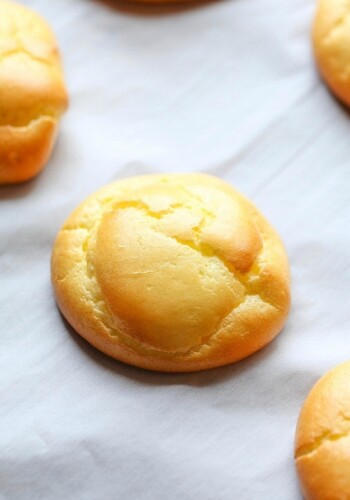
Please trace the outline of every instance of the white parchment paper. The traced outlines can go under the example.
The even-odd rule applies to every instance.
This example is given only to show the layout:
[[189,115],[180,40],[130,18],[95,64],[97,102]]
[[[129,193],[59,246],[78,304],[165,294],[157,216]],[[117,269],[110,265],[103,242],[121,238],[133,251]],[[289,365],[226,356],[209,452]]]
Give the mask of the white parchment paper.
[[[350,234],[350,119],[348,113],[331,97],[315,72],[309,37],[314,0],[225,0],[163,15],[128,13],[103,0],[26,0],[28,4],[47,18],[59,38],[71,100],[70,109],[63,119],[59,139],[49,166],[36,180],[19,186],[0,188],[0,402],[0,498],[14,500],[40,499],[233,500],[295,500],[301,498],[293,462],[294,429],[301,404],[315,381],[328,369],[349,358]],[[252,199],[280,232],[290,256],[293,280],[293,307],[286,328],[274,342],[259,353],[235,365],[201,373],[178,375],[159,374],[138,370],[107,358],[78,337],[64,322],[55,305],[49,279],[49,261],[53,240],[64,219],[81,200],[104,184],[129,175],[172,171],[202,171],[223,177]]]

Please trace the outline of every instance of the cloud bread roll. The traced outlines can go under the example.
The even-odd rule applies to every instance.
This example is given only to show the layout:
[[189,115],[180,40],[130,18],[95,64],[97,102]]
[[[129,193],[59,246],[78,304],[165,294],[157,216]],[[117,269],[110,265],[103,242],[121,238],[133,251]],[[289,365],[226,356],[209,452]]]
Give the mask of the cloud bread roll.
[[56,41],[52,31],[43,19],[27,8],[16,3],[0,0],[0,184],[25,181],[36,175],[45,165],[50,155],[56,137],[59,118],[67,107],[67,96]]
[[325,81],[336,96],[346,104],[350,106],[350,2],[346,0],[318,0],[318,6],[313,29],[313,39],[315,56],[320,71]]
[[350,500],[350,363],[348,362],[333,369],[317,382],[306,399],[300,414],[296,431],[295,448],[296,465],[301,483],[303,493],[306,500]]
[[290,302],[288,261],[280,239],[267,221],[249,201],[220,179],[202,174],[167,175],[153,175],[129,178],[107,186],[91,196],[76,209],[59,232],[52,252],[52,280],[58,304],[63,314],[76,331],[97,348],[116,359],[147,369],[178,372],[199,370],[227,364],[246,357],[264,346],[278,334],[286,319]]

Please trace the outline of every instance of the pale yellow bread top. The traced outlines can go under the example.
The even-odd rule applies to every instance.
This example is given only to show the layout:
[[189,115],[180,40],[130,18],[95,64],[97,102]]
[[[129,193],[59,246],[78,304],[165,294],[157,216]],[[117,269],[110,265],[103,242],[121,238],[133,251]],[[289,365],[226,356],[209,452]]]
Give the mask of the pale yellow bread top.
[[308,396],[301,411],[298,422],[295,441],[295,451],[296,463],[305,499],[310,500],[350,500],[350,363],[348,362],[333,369],[317,382]]
[[43,167],[50,153],[56,134],[57,122],[67,106],[67,97],[56,40],[47,23],[36,13],[17,3],[0,0],[0,183],[21,181],[33,176]]
[[318,66],[323,77],[331,89],[338,98],[348,105],[350,105],[350,0],[318,0],[318,5],[313,30],[313,39],[315,55]]
[[58,303],[64,315],[77,331],[99,349],[120,360],[145,368],[168,371],[187,371],[204,369],[238,360],[261,348],[279,332],[285,321],[289,307],[289,274],[286,254],[276,233],[252,204],[220,179],[200,174],[152,175],[126,179],[107,186],[91,196],[69,217],[57,237],[52,254],[52,279]]

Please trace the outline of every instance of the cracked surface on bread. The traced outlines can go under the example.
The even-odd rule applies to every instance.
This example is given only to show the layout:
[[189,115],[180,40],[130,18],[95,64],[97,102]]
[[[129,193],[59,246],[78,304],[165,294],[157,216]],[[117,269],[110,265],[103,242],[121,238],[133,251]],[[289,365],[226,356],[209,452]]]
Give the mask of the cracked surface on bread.
[[304,494],[306,499],[350,499],[350,404],[350,363],[346,363],[332,370],[319,380],[308,396],[301,411],[296,432],[295,447],[295,459]]
[[297,459],[315,452],[322,446],[328,442],[332,442],[337,441],[341,439],[349,437],[350,433],[350,416],[345,415],[343,411],[339,411],[339,413],[335,415],[331,423],[332,427],[324,430],[318,435],[316,437],[312,437],[311,441],[304,444],[299,445],[295,452],[295,458]]
[[59,118],[67,107],[67,95],[64,83],[58,50],[54,35],[44,20],[29,9],[17,3],[0,0],[0,183],[20,182],[37,174],[44,166],[50,154],[56,135]]
[[180,371],[200,369],[227,363],[241,358],[262,347],[278,333],[284,323],[289,307],[289,280],[287,259],[277,235],[257,210],[237,192],[218,179],[198,174],[187,175],[149,176],[127,179],[108,186],[88,199],[70,217],[58,235],[52,256],[52,277],[58,302],[63,313],[78,332],[103,351],[119,359],[147,368]]
[[313,36],[315,56],[321,73],[326,82],[337,97],[350,106],[350,0],[319,0],[313,30]]

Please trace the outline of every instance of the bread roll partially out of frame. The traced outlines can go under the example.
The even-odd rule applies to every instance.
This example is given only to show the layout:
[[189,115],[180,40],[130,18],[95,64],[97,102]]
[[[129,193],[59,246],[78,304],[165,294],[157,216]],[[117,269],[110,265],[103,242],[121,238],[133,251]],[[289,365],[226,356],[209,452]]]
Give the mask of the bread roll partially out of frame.
[[300,414],[296,433],[295,450],[296,464],[305,500],[342,500],[350,499],[350,363],[348,362],[337,367],[329,372],[317,382],[306,399]]
[[313,30],[313,41],[316,60],[321,74],[331,90],[337,97],[347,105],[350,106],[350,2],[342,0],[318,0],[318,5]]
[[0,184],[21,182],[32,178],[44,167],[50,155],[56,138],[59,119],[67,106],[67,93],[65,88],[56,40],[50,28],[41,17],[22,5],[12,2],[0,0]]

